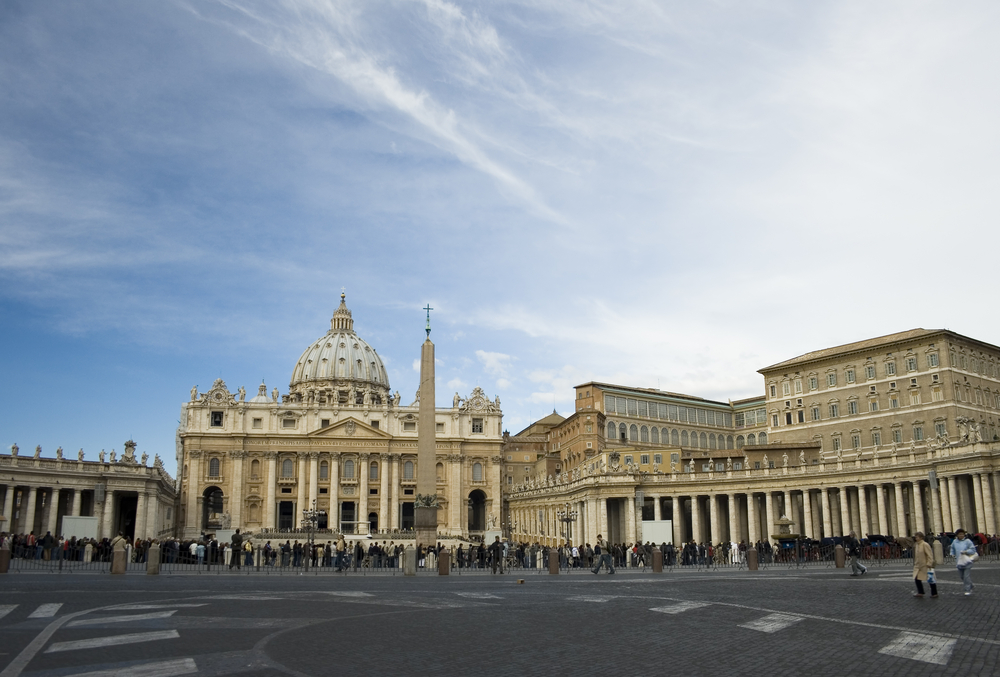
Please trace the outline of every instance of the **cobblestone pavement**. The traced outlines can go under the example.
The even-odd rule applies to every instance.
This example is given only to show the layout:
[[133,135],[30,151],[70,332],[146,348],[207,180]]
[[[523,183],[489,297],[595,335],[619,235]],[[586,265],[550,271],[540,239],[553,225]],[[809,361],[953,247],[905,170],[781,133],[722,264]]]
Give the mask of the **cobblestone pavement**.
[[843,569],[712,570],[560,576],[505,576],[333,577],[200,576],[8,575],[0,577],[0,677],[91,675],[325,675],[346,670],[355,675],[414,674],[488,669],[517,674],[560,674],[593,669],[707,674],[730,670],[773,675],[990,675],[1000,672],[1000,565],[984,564],[974,570],[975,593],[964,597],[954,569],[939,568],[940,598],[913,598],[909,567],[882,567],[853,578]]

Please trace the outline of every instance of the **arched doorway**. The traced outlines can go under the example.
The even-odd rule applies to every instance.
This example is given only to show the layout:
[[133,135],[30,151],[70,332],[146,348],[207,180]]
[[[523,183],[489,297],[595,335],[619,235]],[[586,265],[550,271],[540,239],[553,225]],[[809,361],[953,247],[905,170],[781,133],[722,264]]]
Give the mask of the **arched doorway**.
[[209,486],[203,491],[202,512],[202,530],[216,529],[222,527],[222,517],[224,502],[224,495],[221,489],[216,486]]
[[472,532],[478,531],[479,532],[485,531],[486,527],[486,494],[481,490],[477,489],[470,492],[468,501],[469,511],[468,517],[469,531]]
[[378,533],[378,515],[375,511],[368,514],[369,529],[369,533]]

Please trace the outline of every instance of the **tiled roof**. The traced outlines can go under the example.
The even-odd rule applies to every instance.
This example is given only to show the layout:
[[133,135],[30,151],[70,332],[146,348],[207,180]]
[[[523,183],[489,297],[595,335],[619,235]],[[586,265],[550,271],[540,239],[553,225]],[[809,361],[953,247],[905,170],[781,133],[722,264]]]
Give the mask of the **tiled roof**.
[[811,352],[802,355],[758,370],[760,373],[815,361],[839,354],[857,352],[876,348],[887,345],[943,333],[947,331],[943,329],[931,330],[916,328],[905,331]]

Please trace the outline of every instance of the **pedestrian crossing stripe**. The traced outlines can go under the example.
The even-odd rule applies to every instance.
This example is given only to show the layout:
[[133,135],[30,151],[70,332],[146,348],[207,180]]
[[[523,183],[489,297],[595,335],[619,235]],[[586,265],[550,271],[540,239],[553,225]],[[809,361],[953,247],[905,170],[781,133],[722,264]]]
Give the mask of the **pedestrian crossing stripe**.
[[941,665],[946,665],[950,659],[957,640],[935,635],[911,632],[903,632],[898,635],[888,644],[880,649],[878,653],[929,663]]
[[175,630],[160,631],[109,636],[53,643],[44,653],[51,653],[112,646],[128,644],[133,644],[177,638],[181,635]]
[[773,613],[753,621],[739,625],[739,627],[750,629],[766,633],[774,633],[789,627],[803,620],[803,617],[777,613]]
[[7,615],[19,606],[15,604],[16,605],[0,605],[0,619]]
[[661,613],[669,614],[673,615],[692,610],[709,606],[709,603],[693,602],[678,602],[674,604],[650,609],[650,611]]
[[128,667],[79,673],[69,676],[72,677],[173,677],[181,675],[192,674],[198,671],[197,665],[192,657],[173,660],[161,661],[136,665],[129,665]]
[[35,611],[28,616],[28,618],[49,618],[54,616],[63,605],[60,603],[49,603],[40,605]]

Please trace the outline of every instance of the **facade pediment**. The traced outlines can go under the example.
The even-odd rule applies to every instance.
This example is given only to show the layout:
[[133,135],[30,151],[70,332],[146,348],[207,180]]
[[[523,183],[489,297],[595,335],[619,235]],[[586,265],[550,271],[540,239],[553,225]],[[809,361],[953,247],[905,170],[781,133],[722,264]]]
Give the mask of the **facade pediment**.
[[381,440],[390,440],[394,437],[386,432],[372,427],[368,424],[352,417],[348,418],[311,433],[307,436],[314,439],[333,438],[347,438]]

